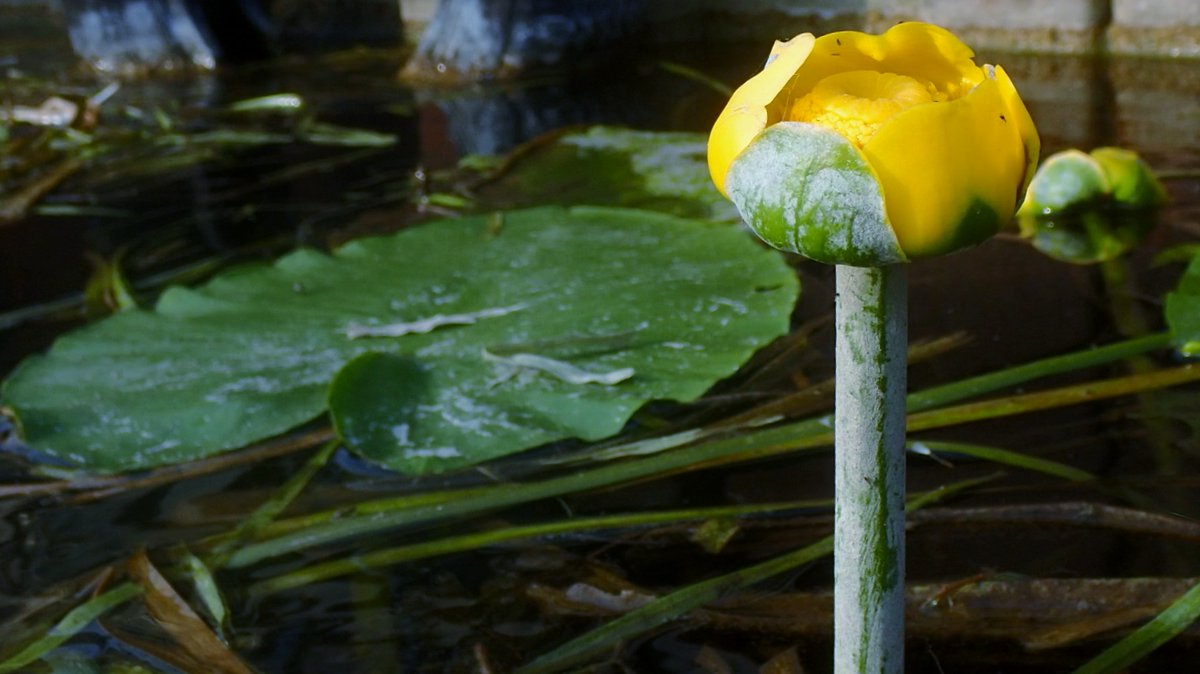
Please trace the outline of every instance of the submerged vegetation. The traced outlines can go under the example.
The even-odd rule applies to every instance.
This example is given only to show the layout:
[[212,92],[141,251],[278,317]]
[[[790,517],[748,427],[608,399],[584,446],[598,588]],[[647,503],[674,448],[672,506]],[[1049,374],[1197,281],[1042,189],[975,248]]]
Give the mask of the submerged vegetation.
[[[114,228],[140,214],[112,196],[141,184],[149,193],[199,169],[255,161],[255,152],[312,150],[236,180],[214,173],[204,213],[164,206],[119,254],[100,261],[87,293],[4,311],[0,328],[26,327],[89,310],[94,320],[6,375],[1,554],[0,671],[507,671],[542,672],[584,664],[637,671],[823,671],[829,632],[830,278],[817,268],[756,246],[708,180],[702,135],[593,126],[542,135],[502,156],[471,156],[437,169],[387,158],[413,139],[327,119],[308,94],[278,93],[194,108],[134,107],[114,91],[78,103],[103,115],[56,124],[6,119],[1,183],[8,228],[39,218],[88,218]],[[1195,489],[1199,368],[1188,360],[1200,342],[1200,258],[1194,258],[1196,179],[1182,173],[1164,217],[1183,235],[1154,242],[1177,260],[1155,269],[1162,287],[1129,297],[1156,213],[1137,212],[1138,236],[1088,246],[1082,268],[1048,259],[1015,235],[1001,235],[1009,287],[990,282],[985,248],[929,271],[961,282],[965,296],[933,294],[916,274],[907,422],[912,496],[909,606],[911,671],[965,671],[1002,661],[1016,671],[1118,672],[1137,662],[1170,668],[1189,657],[1160,646],[1181,632],[1189,647],[1200,608]],[[180,253],[179,223],[210,219],[250,224],[274,209],[289,209],[288,229],[255,230],[213,254]],[[1084,334],[1059,332],[1090,301]],[[304,200],[315,178],[337,192]],[[1011,295],[1050,283],[1044,299]],[[29,105],[48,96],[30,82]],[[1028,268],[1030,283],[1012,277],[1011,267]],[[997,336],[1000,322],[1026,340]]]

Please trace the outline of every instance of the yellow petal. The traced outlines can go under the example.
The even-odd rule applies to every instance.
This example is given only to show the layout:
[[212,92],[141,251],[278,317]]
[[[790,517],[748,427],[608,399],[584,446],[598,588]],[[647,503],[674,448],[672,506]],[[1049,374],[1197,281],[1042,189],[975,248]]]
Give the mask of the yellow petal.
[[982,242],[1012,217],[1027,177],[1028,157],[1026,133],[1033,123],[1008,117],[1014,114],[998,80],[989,77],[960,99],[942,103],[933,103],[913,107],[895,116],[861,149],[880,179],[889,218],[905,253],[912,257],[942,254]]
[[1008,110],[1008,121],[1015,123],[1024,147],[1026,158],[1025,172],[1018,197],[1023,197],[1034,174],[1040,154],[1040,139],[1033,121],[1010,78],[1001,66],[994,66],[994,74],[1002,97]]
[[711,176],[718,189],[725,195],[725,176],[731,163],[760,131],[779,118],[769,119],[768,107],[809,56],[815,40],[813,35],[806,33],[797,36],[789,41],[776,43],[765,68],[738,88],[715,123],[709,139],[708,160]]
[[905,22],[892,27],[883,34],[875,35],[854,31],[834,32],[816,39],[810,56],[803,68],[789,84],[778,104],[784,109],[790,109],[793,102],[809,92],[822,80],[837,73],[861,70],[895,73],[929,82],[941,93],[950,98],[960,97],[984,79],[986,74],[972,61],[973,51],[953,34],[941,27],[919,22]]

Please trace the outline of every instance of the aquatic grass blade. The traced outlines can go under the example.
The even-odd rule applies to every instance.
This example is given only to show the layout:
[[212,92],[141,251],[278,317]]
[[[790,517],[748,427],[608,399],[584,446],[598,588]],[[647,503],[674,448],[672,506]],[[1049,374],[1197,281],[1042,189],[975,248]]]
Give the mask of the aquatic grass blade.
[[[682,588],[649,603],[572,640],[516,670],[516,674],[544,674],[557,671],[590,658],[633,636],[646,632],[733,591],[744,589],[771,577],[833,553],[833,536],[828,536],[802,548],[759,564]],[[988,481],[991,476],[952,484],[910,500],[905,509],[910,512]]]
[[764,563],[692,585],[659,598],[644,606],[619,617],[516,670],[516,674],[547,674],[587,660],[630,638],[659,627],[665,623],[737,589],[744,588],[833,553],[833,537],[827,536],[812,544]]
[[20,651],[0,663],[0,674],[16,671],[33,662],[65,642],[85,628],[94,620],[113,608],[141,594],[143,589],[131,582],[125,582],[91,598],[73,609],[41,637],[28,645]]
[[910,415],[908,431],[912,432],[1020,414],[1106,399],[1174,386],[1200,380],[1200,366],[1185,365],[1180,367],[1168,368],[1043,391],[925,411]]
[[619,529],[761,514],[806,508],[830,507],[833,503],[828,500],[747,505],[586,517],[577,517],[531,525],[516,526],[449,537],[363,553],[305,567],[257,582],[249,588],[250,594],[262,596],[353,573],[421,559],[550,535],[609,529]]
[[235,549],[254,537],[265,527],[283,512],[309,483],[319,470],[324,467],[333,453],[341,444],[335,440],[326,443],[306,461],[302,467],[291,475],[285,483],[274,492],[268,500],[263,503],[247,517],[224,539],[206,555],[207,565],[220,569]]
[[677,62],[664,60],[657,63],[658,67],[664,71],[693,81],[703,85],[715,93],[727,98],[733,93],[733,88],[717,79],[699,70]]
[[185,549],[182,556],[181,565],[181,572],[190,578],[196,596],[212,620],[218,634],[224,637],[225,631],[228,626],[230,613],[211,568],[201,559]]
[[[908,394],[906,398],[906,408],[909,414],[928,410],[1026,383],[1042,378],[1106,364],[1166,347],[1170,342],[1170,334],[1165,332],[1131,339],[1039,360],[972,377]],[[764,425],[776,419],[747,417],[743,423],[728,427],[722,426],[684,430],[673,434],[618,444],[591,452],[584,456],[566,458],[558,463],[579,463],[651,454],[681,447],[723,432]],[[910,352],[910,363],[915,355]],[[914,350],[922,348],[914,345]]]
[[1106,650],[1076,670],[1072,674],[1118,674],[1173,638],[1200,619],[1200,584],[1197,584],[1153,619]]
[[1065,464],[1010,450],[970,443],[951,442],[928,440],[922,440],[909,443],[909,452],[936,457],[936,454],[942,452],[962,455],[1003,465],[1046,474],[1074,481],[1097,480],[1098,476],[1089,472]]
[[1163,332],[1043,359],[912,393],[908,395],[907,406],[909,413],[926,410],[1009,387],[1020,385],[1036,379],[1105,364],[1166,347],[1171,343],[1171,335]]
[[[346,517],[345,510],[331,511],[307,526],[291,528],[274,538],[246,544],[233,552],[225,564],[230,568],[241,568],[269,558],[355,536],[403,526],[440,521],[567,494],[581,492],[675,469],[680,469],[695,461],[694,455],[686,452],[657,455],[631,466],[627,464],[615,464],[535,482],[506,484],[464,493],[452,492],[447,500],[419,495],[412,501],[405,499],[391,502],[392,508],[370,508],[368,513]],[[630,467],[637,470],[631,474]]]
[[[285,519],[281,523],[287,531],[266,540],[250,543],[238,549],[227,562],[231,568],[244,567],[272,557],[373,532],[449,519],[539,500],[676,472],[698,470],[734,462],[754,460],[803,451],[814,451],[832,444],[833,439],[827,418],[818,418],[715,440],[638,459],[602,466],[540,481],[506,485],[502,488],[487,488],[475,493],[457,493],[444,504],[435,496],[419,498],[416,502],[389,500],[384,506],[360,515],[347,515],[344,508],[309,517],[301,526],[290,526]],[[1200,366],[1183,366],[1159,371],[924,412],[908,416],[908,431],[928,430],[1093,401],[1200,380]]]

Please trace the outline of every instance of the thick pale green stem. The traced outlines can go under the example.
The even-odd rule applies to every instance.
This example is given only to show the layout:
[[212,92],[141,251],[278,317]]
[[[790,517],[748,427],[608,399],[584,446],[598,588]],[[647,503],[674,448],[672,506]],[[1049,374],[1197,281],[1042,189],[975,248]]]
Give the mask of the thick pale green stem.
[[903,265],[874,268],[864,268],[837,266],[835,442],[835,480],[834,587],[835,670],[836,674],[900,674],[903,670],[904,638],[904,579],[905,411],[907,325],[907,275]]

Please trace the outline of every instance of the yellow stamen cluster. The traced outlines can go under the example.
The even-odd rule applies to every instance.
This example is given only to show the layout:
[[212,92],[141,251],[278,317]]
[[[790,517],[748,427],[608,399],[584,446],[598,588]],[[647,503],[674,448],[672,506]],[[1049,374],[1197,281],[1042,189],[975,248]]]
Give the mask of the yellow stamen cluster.
[[857,147],[861,147],[872,138],[880,127],[897,113],[919,104],[946,100],[946,96],[931,84],[903,75],[862,70],[839,73],[821,80],[811,91],[793,103],[785,119],[825,126],[841,134]]

